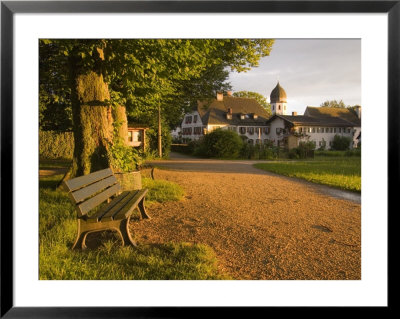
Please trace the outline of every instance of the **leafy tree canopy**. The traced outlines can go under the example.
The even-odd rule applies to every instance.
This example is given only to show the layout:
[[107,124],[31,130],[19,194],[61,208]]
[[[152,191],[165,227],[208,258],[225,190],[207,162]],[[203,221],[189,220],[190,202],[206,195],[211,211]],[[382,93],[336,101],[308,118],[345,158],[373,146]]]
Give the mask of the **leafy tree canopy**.
[[[128,116],[142,121],[154,116],[160,102],[167,122],[171,123],[190,107],[196,99],[214,96],[215,91],[229,89],[229,85],[226,81],[229,71],[244,72],[258,65],[260,58],[269,55],[274,41],[263,39],[132,39],[56,40],[40,39],[39,44],[39,61],[40,73],[39,90],[41,119],[48,115],[54,105],[64,105],[67,122],[72,120],[68,110],[71,104],[71,78],[67,72],[72,60],[81,73],[99,69],[110,90],[110,104],[126,105]],[[100,66],[98,55],[102,55]]]

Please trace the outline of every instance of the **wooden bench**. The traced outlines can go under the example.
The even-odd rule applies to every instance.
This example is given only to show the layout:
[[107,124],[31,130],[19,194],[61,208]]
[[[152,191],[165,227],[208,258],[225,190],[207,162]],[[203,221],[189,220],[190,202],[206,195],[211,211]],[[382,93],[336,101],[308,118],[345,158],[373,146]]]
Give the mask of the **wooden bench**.
[[[121,186],[118,182],[111,169],[108,168],[86,175],[68,180],[63,182],[64,189],[68,192],[71,199],[76,206],[77,213],[78,229],[77,237],[72,249],[79,248],[83,249],[86,248],[85,242],[86,238],[89,233],[107,230],[113,230],[118,232],[121,237],[123,245],[131,245],[136,246],[135,242],[132,238],[129,231],[129,223],[131,215],[136,208],[139,210],[141,219],[150,219],[145,209],[144,202],[147,189],[128,191],[121,191]],[[90,215],[88,213],[99,206],[107,200],[106,204]]]

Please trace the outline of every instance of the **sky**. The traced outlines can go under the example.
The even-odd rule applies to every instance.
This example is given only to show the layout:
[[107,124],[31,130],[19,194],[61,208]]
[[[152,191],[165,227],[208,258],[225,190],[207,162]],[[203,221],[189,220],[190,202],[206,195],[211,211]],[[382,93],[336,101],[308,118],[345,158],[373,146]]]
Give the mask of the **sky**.
[[307,106],[319,106],[326,100],[342,100],[347,105],[361,105],[361,39],[276,39],[270,55],[261,59],[258,67],[244,73],[231,73],[229,77],[233,92],[245,90],[260,93],[268,99],[278,80],[281,86],[286,90],[288,114],[295,111],[300,115],[304,113]]

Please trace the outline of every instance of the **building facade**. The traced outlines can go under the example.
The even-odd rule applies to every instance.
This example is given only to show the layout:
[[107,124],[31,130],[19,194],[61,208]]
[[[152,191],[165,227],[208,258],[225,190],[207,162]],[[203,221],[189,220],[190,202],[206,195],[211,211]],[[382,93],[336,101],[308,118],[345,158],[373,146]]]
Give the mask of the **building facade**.
[[316,148],[330,149],[335,135],[349,137],[352,141],[350,148],[358,147],[361,139],[361,107],[357,105],[354,109],[325,107],[307,107],[303,115],[299,115],[295,112],[287,116],[287,96],[285,91],[278,82],[276,86],[272,91],[270,96],[272,117],[271,118],[264,108],[254,99],[233,97],[229,91],[227,97],[218,92],[216,99],[209,101],[198,101],[196,108],[185,115],[181,125],[180,136],[183,142],[196,140],[218,128],[232,130],[236,132],[251,144],[259,144],[272,143],[277,146],[289,148],[297,147],[301,141],[313,141]]
[[225,129],[235,131],[246,140],[249,144],[263,143],[269,133],[266,122],[269,117],[268,112],[254,99],[249,98],[233,97],[230,91],[225,97],[222,93],[217,93],[216,99],[209,101],[198,101],[197,106],[192,112],[185,114],[184,118],[181,125],[181,133],[182,141],[186,142],[192,140],[196,140],[216,129]]

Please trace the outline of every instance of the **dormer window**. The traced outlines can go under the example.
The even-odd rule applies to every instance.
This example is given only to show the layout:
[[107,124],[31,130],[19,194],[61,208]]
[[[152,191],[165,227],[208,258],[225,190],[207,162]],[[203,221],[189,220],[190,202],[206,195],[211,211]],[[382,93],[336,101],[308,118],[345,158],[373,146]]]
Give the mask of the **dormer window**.
[[253,119],[257,119],[258,117],[258,115],[257,114],[253,114]]
[[240,115],[240,119],[243,120],[245,119],[245,114],[241,113]]
[[232,114],[228,113],[227,112],[226,117],[227,119],[231,120],[232,118]]

